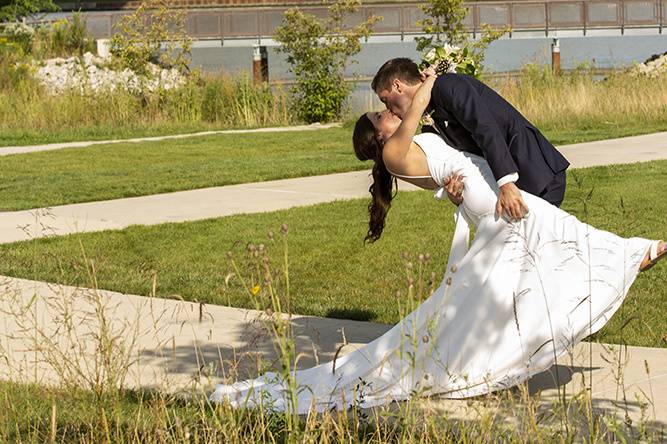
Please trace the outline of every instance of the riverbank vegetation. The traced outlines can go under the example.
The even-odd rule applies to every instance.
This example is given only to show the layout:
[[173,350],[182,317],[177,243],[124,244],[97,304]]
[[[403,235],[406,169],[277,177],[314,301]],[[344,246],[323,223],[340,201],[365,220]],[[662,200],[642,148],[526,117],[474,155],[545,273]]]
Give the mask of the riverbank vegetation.
[[[0,147],[77,140],[98,140],[181,133],[224,128],[245,128],[288,125],[303,123],[291,109],[288,94],[280,86],[254,85],[249,76],[203,73],[198,79],[179,89],[138,96],[126,91],[117,91],[95,96],[88,96],[72,91],[57,96],[47,95],[43,87],[24,73],[16,71],[9,74],[5,68],[4,78],[9,79],[0,90]],[[626,136],[667,130],[667,77],[647,78],[616,73],[600,81],[591,69],[580,69],[555,77],[547,67],[528,65],[519,76],[485,80],[557,144]],[[364,110],[347,108],[346,121],[354,118]]]
[[[36,78],[34,69],[50,57],[76,57],[84,70],[92,69],[84,63],[82,55],[93,49],[93,41],[87,36],[81,20],[75,15],[71,21],[62,20],[35,28],[22,24],[0,27],[0,146],[24,145],[79,140],[115,139],[148,135],[159,135],[225,128],[246,128],[297,124],[312,120],[327,101],[323,98],[308,99],[307,107],[313,112],[303,113],[293,95],[279,85],[255,84],[247,73],[232,75],[223,71],[217,73],[185,68],[183,52],[167,64],[179,67],[187,80],[178,88],[135,91],[119,88],[93,94],[81,92],[81,88],[64,90],[57,94],[50,93],[51,88]],[[592,67],[583,66],[559,76],[553,75],[548,67],[529,64],[518,75],[490,78],[485,80],[546,134],[552,136],[555,144],[667,130],[667,76],[640,76],[620,70],[601,80]],[[108,65],[120,68],[138,67],[136,59],[159,61],[154,54],[156,36],[148,38],[140,55],[126,48],[134,46],[119,38],[116,51]],[[354,109],[340,96],[336,96],[336,112],[320,114],[325,121],[334,116],[341,120],[350,120],[365,110]],[[330,47],[342,46],[344,55],[359,49],[346,40],[346,44],[331,42]],[[338,72],[347,55],[341,59],[332,56]],[[146,35],[159,35],[158,31],[148,28]],[[370,24],[366,23],[360,32],[367,32]],[[330,90],[333,81],[329,79],[326,84]],[[316,84],[320,81],[308,75]],[[179,34],[173,38],[187,38]],[[329,55],[325,47],[321,52]]]

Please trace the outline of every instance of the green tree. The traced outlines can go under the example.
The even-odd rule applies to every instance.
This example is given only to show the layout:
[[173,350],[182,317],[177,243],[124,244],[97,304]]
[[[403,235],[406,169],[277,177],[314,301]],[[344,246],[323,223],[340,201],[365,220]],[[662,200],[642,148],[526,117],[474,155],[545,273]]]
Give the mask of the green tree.
[[424,52],[434,47],[441,46],[446,43],[467,48],[472,57],[481,69],[484,58],[484,52],[490,44],[512,29],[508,26],[496,29],[487,24],[483,24],[481,35],[478,40],[473,40],[465,28],[464,21],[468,12],[463,0],[427,0],[427,4],[419,5],[427,17],[417,23],[428,36],[416,38],[418,52]]
[[0,0],[0,22],[12,21],[16,21],[26,16],[39,12],[49,12],[58,11],[60,8],[51,0]]
[[427,36],[414,38],[417,43],[417,50],[422,51],[447,43],[455,45],[460,44],[466,44],[468,37],[464,25],[464,21],[468,11],[464,5],[464,0],[429,0],[426,4],[419,5],[421,10],[428,16],[424,19],[417,22]]
[[296,77],[296,83],[291,89],[294,106],[299,117],[307,122],[326,122],[339,118],[345,101],[352,88],[344,79],[344,71],[350,57],[361,51],[360,39],[370,35],[373,24],[382,18],[373,16],[353,27],[346,26],[345,22],[349,15],[357,11],[361,3],[360,0],[333,0],[329,3],[327,19],[322,20],[312,15],[303,13],[297,8],[291,8],[285,12],[283,22],[276,30],[275,38],[281,45],[277,51],[286,54],[290,70]]
[[165,0],[148,0],[143,2],[134,12],[123,17],[115,27],[110,42],[110,52],[116,61],[123,67],[127,67],[138,73],[146,74],[148,63],[152,62],[164,67],[175,67],[182,71],[188,71],[192,42],[192,38],[187,34],[185,16],[184,12],[170,8]]

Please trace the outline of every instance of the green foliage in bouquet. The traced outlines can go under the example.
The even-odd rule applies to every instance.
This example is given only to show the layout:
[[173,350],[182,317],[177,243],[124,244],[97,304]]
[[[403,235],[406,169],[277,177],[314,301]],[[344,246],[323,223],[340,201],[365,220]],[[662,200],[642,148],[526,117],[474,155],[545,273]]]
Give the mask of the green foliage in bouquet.
[[477,74],[483,70],[484,51],[490,44],[512,29],[508,26],[495,28],[486,23],[481,24],[480,37],[475,40],[471,38],[471,34],[465,28],[464,21],[469,12],[469,8],[465,5],[464,0],[428,0],[419,7],[427,15],[424,19],[417,22],[426,36],[414,38],[417,43],[417,50],[421,52],[427,51],[432,48],[437,48],[445,44],[456,45],[467,49],[466,58],[470,57],[474,60]]
[[481,70],[474,57],[471,53],[470,48],[466,47],[462,48],[446,44],[442,46],[435,46],[423,55],[419,66],[421,71],[430,66],[434,67],[438,76],[447,72],[453,73],[453,72],[470,75],[479,78],[481,74]]

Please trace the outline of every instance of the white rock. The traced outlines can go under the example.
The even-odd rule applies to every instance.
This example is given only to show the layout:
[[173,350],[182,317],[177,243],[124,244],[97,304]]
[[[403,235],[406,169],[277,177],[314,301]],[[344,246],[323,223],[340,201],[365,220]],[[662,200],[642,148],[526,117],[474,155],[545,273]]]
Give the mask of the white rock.
[[180,86],[186,83],[186,78],[174,68],[168,69],[162,69],[152,63],[147,66],[148,76],[139,76],[131,70],[114,71],[103,65],[105,60],[88,52],[81,57],[59,58],[50,59],[43,62],[33,62],[35,76],[45,87],[50,93],[57,94],[66,90],[76,90],[93,94],[108,90],[114,91],[120,87],[137,94],[143,91],[154,91],[159,88],[172,89]]
[[94,61],[94,56],[92,53],[88,52],[86,52],[83,56],[83,62],[85,66],[93,65]]
[[645,76],[651,78],[655,78],[659,76],[667,74],[667,52],[656,59],[639,64],[635,64],[631,69],[630,67],[629,73],[634,76],[639,76],[637,75]]

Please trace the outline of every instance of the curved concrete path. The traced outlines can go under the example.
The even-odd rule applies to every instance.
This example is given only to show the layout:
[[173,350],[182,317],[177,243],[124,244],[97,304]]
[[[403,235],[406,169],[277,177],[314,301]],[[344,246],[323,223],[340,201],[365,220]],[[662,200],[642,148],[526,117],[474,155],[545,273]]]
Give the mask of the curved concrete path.
[[[107,368],[115,368],[124,385],[131,388],[153,388],[173,393],[186,391],[209,394],[218,382],[257,377],[259,360],[277,372],[280,368],[277,342],[266,322],[271,319],[265,311],[250,310],[80,288],[21,279],[0,277],[0,339],[0,379],[47,384],[70,384],[78,388],[92,388]],[[667,350],[581,342],[568,354],[560,357],[556,365],[530,379],[525,386],[530,394],[542,393],[536,409],[543,412],[550,409],[553,402],[565,395],[569,400],[587,389],[591,390],[594,410],[617,415],[622,422],[627,414],[636,424],[641,418],[644,403],[647,425],[664,430],[667,426]],[[282,315],[292,326],[299,368],[306,368],[332,360],[340,348],[338,357],[370,342],[391,329],[393,325],[347,320],[295,315]],[[490,408],[488,403],[478,398],[471,403],[436,397],[422,398],[417,406],[447,413],[451,417],[474,419],[476,412]],[[495,405],[491,402],[493,413],[511,421],[517,405]],[[94,359],[100,349],[108,350],[108,361]]]
[[248,129],[207,131],[183,134],[123,139],[56,143],[28,146],[10,146],[0,147],[0,156],[31,153],[35,152],[57,150],[68,148],[77,148],[98,145],[122,143],[132,143],[196,137],[212,135],[227,134],[259,133],[264,132],[278,132],[305,131],[325,129],[340,126],[340,123],[323,124],[315,123],[310,125]]
[[[67,205],[40,209],[0,213],[0,244],[47,236],[125,228],[130,225],[137,224],[151,225],[169,222],[179,222],[226,216],[235,214],[264,212],[343,199],[369,197],[370,170],[216,187],[113,200]],[[622,163],[667,159],[667,132],[563,146],[559,148],[570,161],[574,168]],[[420,190],[411,184],[401,181],[400,190]]]

